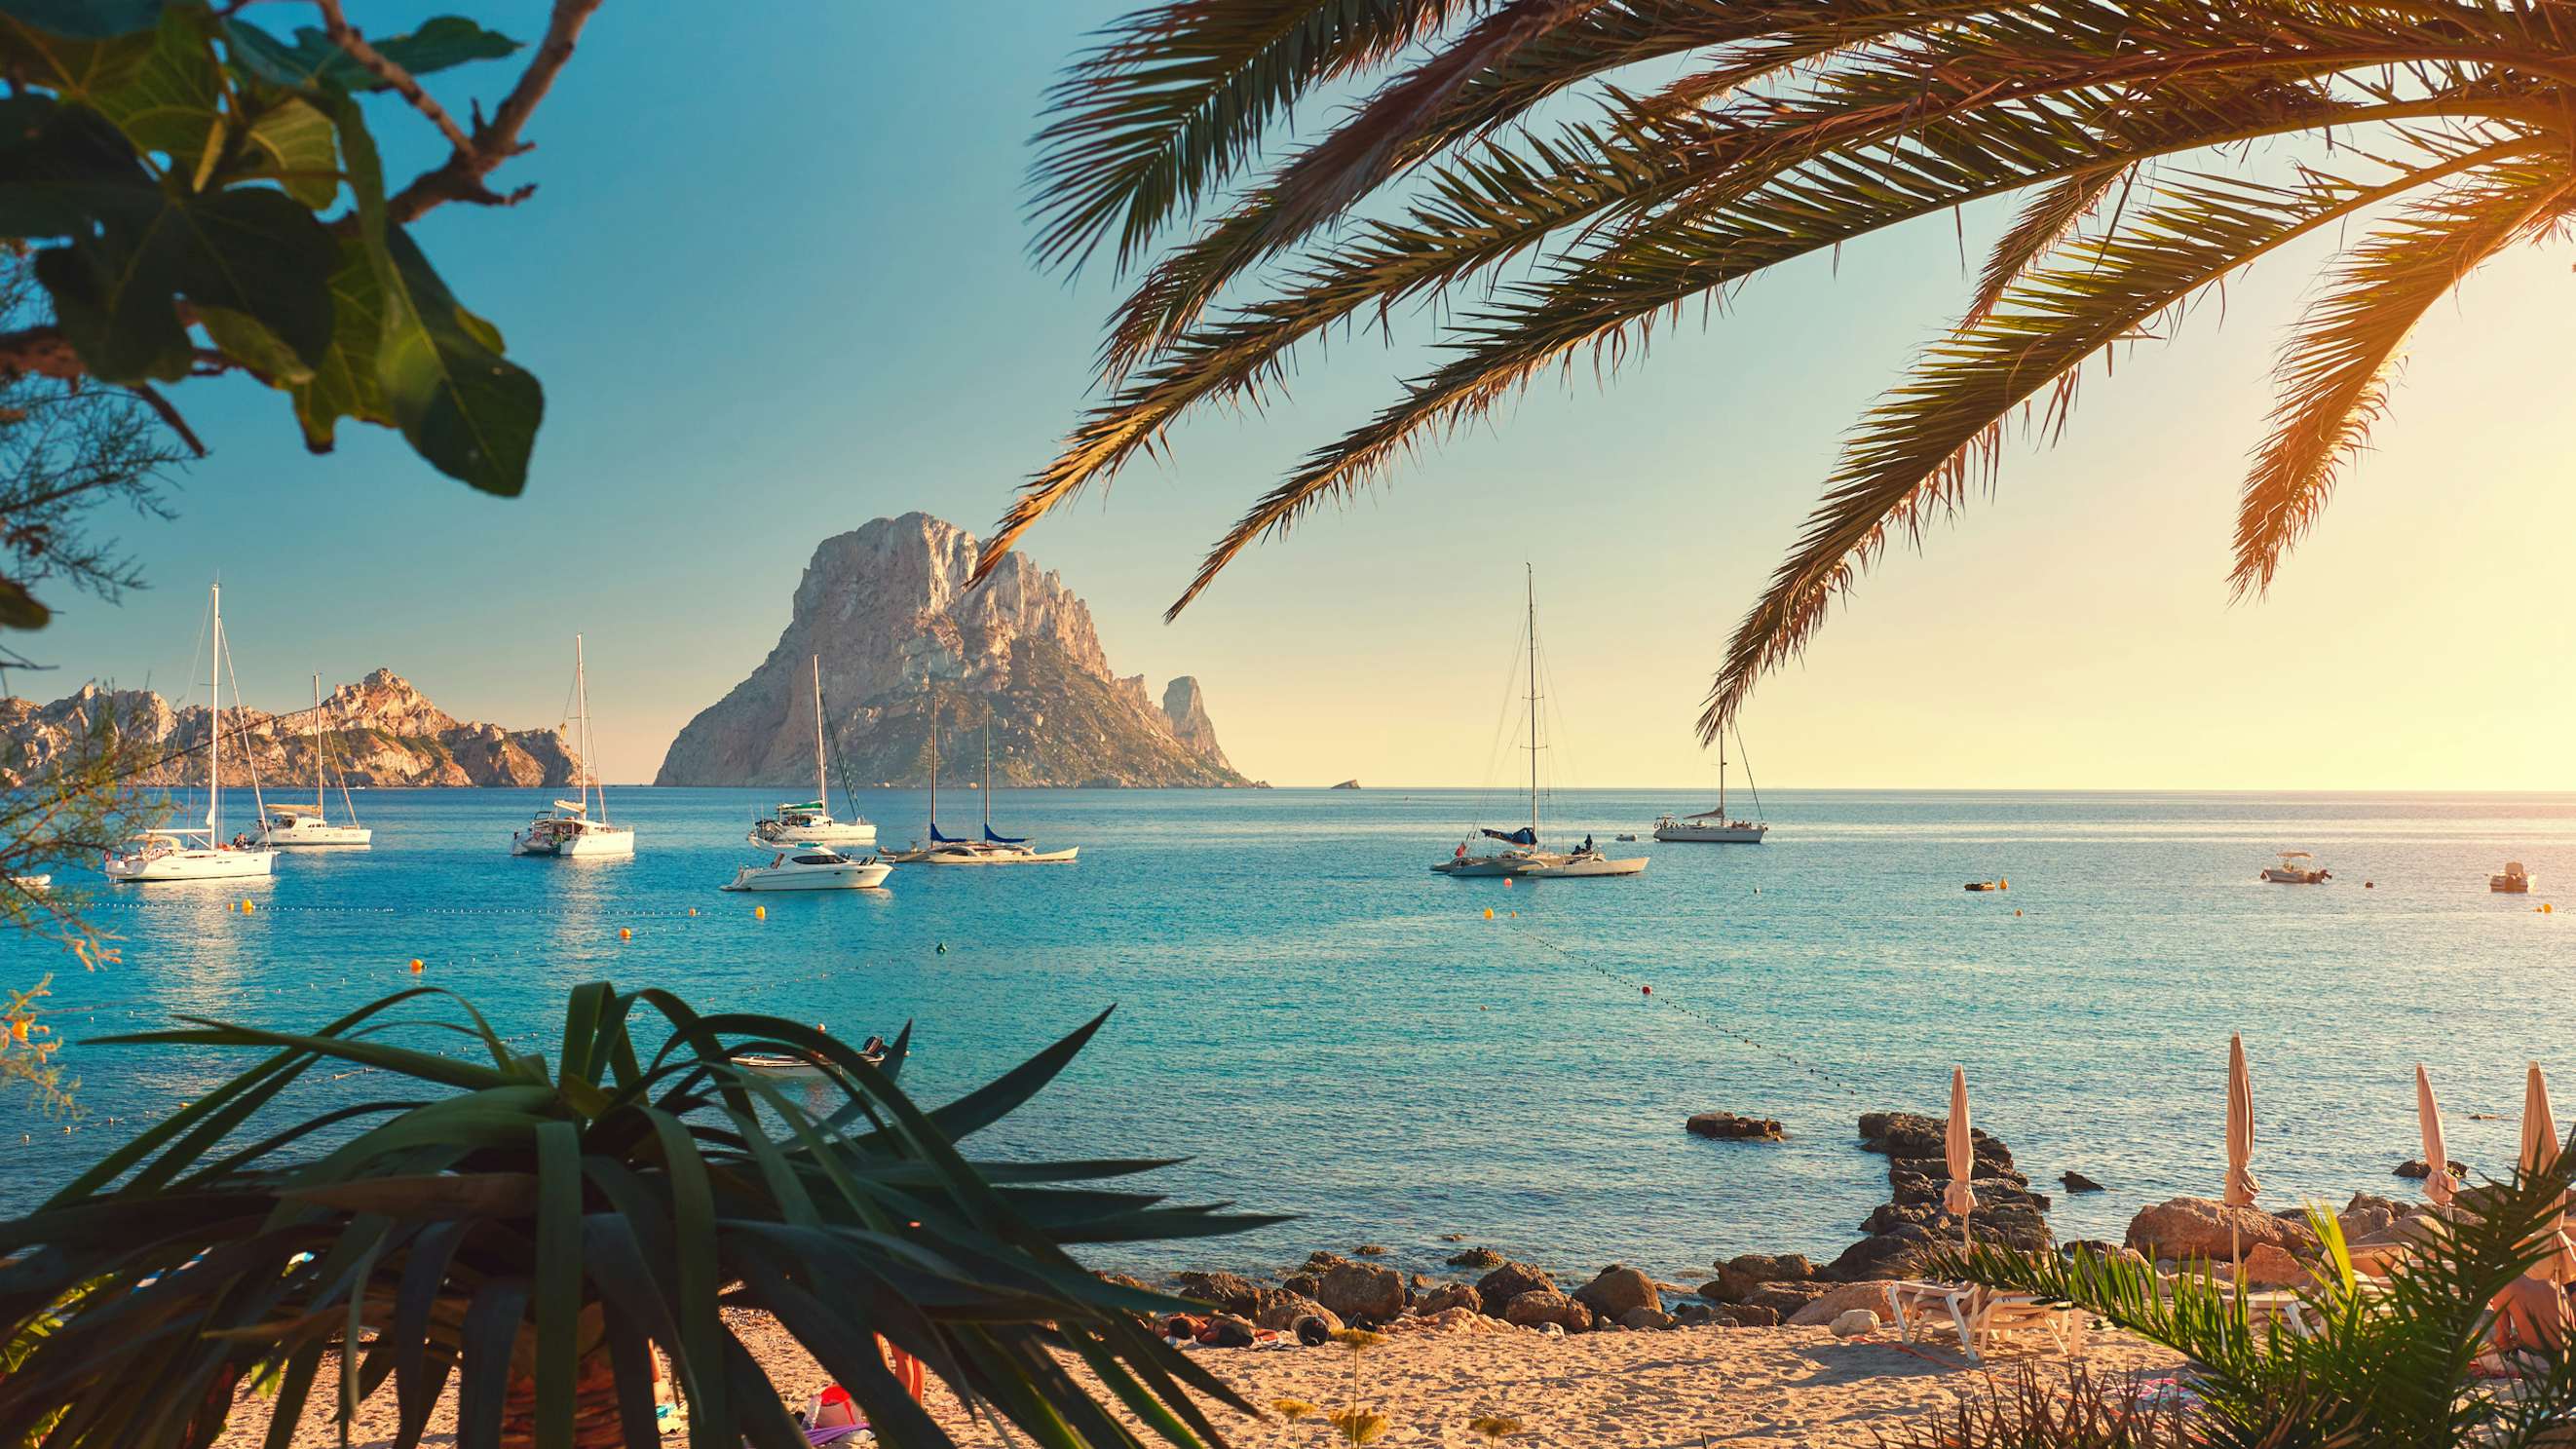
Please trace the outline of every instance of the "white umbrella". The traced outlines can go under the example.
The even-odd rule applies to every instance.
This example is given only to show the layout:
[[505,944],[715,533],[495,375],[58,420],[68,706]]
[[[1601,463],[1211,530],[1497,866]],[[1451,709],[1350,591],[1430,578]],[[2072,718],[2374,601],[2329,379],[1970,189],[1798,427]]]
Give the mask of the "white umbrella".
[[1963,1252],[1970,1247],[1968,1218],[1977,1203],[1971,1183],[1975,1166],[1972,1134],[1963,1068],[1954,1066],[1948,1115],[1945,1132],[1945,1164],[1949,1177],[1943,1198],[1943,1207],[1960,1221]]
[[2437,1209],[2450,1207],[2456,1193],[2457,1181],[2450,1171],[2446,1145],[2437,1103],[2425,1069],[2420,1063],[2416,1069],[2418,1096],[2419,1130],[2428,1174],[2424,1186],[2425,1194]]

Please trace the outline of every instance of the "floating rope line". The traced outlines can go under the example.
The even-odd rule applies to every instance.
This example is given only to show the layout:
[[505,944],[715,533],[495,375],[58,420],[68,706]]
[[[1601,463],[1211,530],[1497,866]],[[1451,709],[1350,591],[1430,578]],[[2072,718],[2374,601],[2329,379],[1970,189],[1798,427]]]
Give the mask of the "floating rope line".
[[1853,1101],[1868,1106],[1870,1099],[1831,1073],[1793,1053],[1757,1041],[1726,1022],[1653,991],[1651,984],[1623,976],[1554,943],[1523,917],[1506,918],[1523,936],[1569,963],[1588,969],[1608,980],[1636,989],[1649,1002],[1679,1013],[1759,1053],[1777,1059],[1843,1093]]

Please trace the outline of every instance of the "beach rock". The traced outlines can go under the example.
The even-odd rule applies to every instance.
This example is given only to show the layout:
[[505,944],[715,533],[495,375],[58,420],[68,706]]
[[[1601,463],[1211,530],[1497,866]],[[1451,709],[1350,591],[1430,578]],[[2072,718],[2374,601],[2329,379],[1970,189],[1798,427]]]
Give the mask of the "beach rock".
[[1504,1303],[1500,1316],[1507,1322],[1526,1327],[1554,1324],[1568,1331],[1582,1331],[1591,1325],[1591,1310],[1571,1297],[1547,1288],[1535,1288],[1516,1294]]
[[[1946,1184],[1950,1178],[1946,1158],[1890,1157],[1888,1169],[1891,1184],[1901,1173],[1926,1178],[1936,1185]],[[2016,1168],[1981,1159],[1974,1164],[1971,1176],[1972,1182],[1999,1181],[2021,1189],[2028,1189],[2028,1178]]]
[[2283,1248],[2265,1242],[2252,1248],[2244,1256],[2242,1270],[2248,1285],[2259,1288],[2288,1288],[2304,1286],[2313,1281],[2308,1269]]
[[1310,1254],[1305,1265],[1307,1271],[1319,1274],[1328,1272],[1332,1269],[1349,1264],[1351,1260],[1326,1250],[1319,1250]]
[[1323,1322],[1328,1332],[1341,1329],[1344,1325],[1340,1317],[1330,1309],[1310,1299],[1288,1294],[1280,1294],[1255,1314],[1253,1320],[1258,1327],[1269,1329],[1293,1329],[1301,1318],[1314,1318]]
[[1543,1336],[1552,1337],[1562,1337],[1566,1336],[1567,1331],[1562,1324],[1554,1322],[1548,1322],[1536,1325],[1534,1330]]
[[1399,1320],[1391,1328],[1403,1331],[1450,1333],[1472,1330],[1478,1325],[1492,1323],[1473,1307],[1454,1306],[1435,1313]]
[[[2048,1196],[2031,1190],[2024,1184],[2002,1177],[1979,1177],[1969,1181],[1981,1212],[2003,1207],[2020,1207],[2043,1213],[2052,1205]],[[1948,1185],[1947,1175],[1935,1176],[1911,1172],[1891,1171],[1892,1202],[1899,1205],[1939,1205]]]
[[2423,1210],[2421,1203],[2405,1203],[2383,1196],[2362,1191],[2354,1193],[2341,1213],[2348,1214],[2366,1211],[2385,1211],[2392,1219]]
[[[1927,1230],[1908,1224],[1854,1243],[1821,1271],[1823,1276],[1844,1282],[1911,1276],[1939,1246]],[[1768,1292],[1787,1285],[1772,1285]]]
[[1407,1296],[1402,1275],[1391,1269],[1359,1264],[1343,1264],[1324,1275],[1316,1300],[1349,1322],[1367,1325],[1382,1323],[1395,1317],[1404,1308]]
[[2061,1184],[2068,1193],[2088,1193],[2105,1191],[2102,1184],[2079,1172],[2069,1170],[2061,1175]]
[[1719,1322],[1717,1305],[1704,1302],[1689,1302],[1677,1306],[1672,1314],[1680,1326],[1701,1326]]
[[1812,1263],[1802,1255],[1742,1254],[1716,1265],[1719,1270],[1714,1284],[1720,1291],[1711,1295],[1704,1286],[1701,1293],[1719,1301],[1740,1302],[1763,1284],[1786,1281],[1808,1281],[1816,1275]]
[[1855,1308],[1846,1311],[1832,1320],[1829,1330],[1838,1338],[1853,1338],[1875,1331],[1879,1325],[1877,1314],[1866,1308]]
[[1358,1246],[1354,1251],[1361,1256],[1384,1256],[1389,1250],[1385,1245],[1370,1243]]
[[[2394,1169],[2393,1175],[2400,1178],[2423,1181],[2430,1176],[2430,1165],[2424,1158],[2412,1158],[2402,1163]],[[2455,1178],[2464,1177],[2468,1170],[2467,1164],[2454,1160],[2449,1165]]]
[[1428,1317],[1459,1307],[1481,1310],[1483,1300],[1472,1286],[1463,1284],[1452,1284],[1438,1288],[1424,1295],[1416,1304],[1416,1312],[1422,1316]]
[[1468,1238],[1466,1233],[1452,1233],[1440,1234],[1440,1240],[1446,1242],[1463,1242]]
[[1678,1326],[1676,1318],[1654,1307],[1638,1307],[1619,1316],[1618,1321],[1620,1327],[1633,1331],[1658,1331],[1669,1330]]
[[1160,1291],[1138,1278],[1122,1273],[1104,1271],[1096,1274],[1102,1281],[1121,1287],[1149,1293],[1155,1293]]
[[1764,1284],[1750,1295],[1742,1306],[1764,1308],[1783,1320],[1832,1289],[1832,1285],[1818,1282]]
[[1240,1315],[1255,1312],[1262,1289],[1248,1279],[1227,1272],[1184,1272],[1173,1275],[1180,1296]]
[[1706,1138],[1726,1140],[1784,1141],[1782,1125],[1778,1120],[1743,1116],[1728,1112],[1708,1112],[1693,1115],[1686,1120],[1685,1127],[1689,1133]]
[[1761,1304],[1717,1305],[1712,1310],[1717,1320],[1729,1327],[1740,1328],[1766,1328],[1779,1326],[1783,1317],[1776,1308]]
[[1791,1326],[1830,1325],[1843,1314],[1856,1309],[1866,1310],[1881,1316],[1888,1310],[1890,1280],[1871,1280],[1840,1285],[1788,1316],[1785,1321]]
[[1515,1262],[1506,1262],[1480,1278],[1476,1285],[1486,1313],[1502,1317],[1502,1310],[1514,1297],[1532,1290],[1555,1291],[1556,1284],[1550,1275],[1532,1266]]
[[[1946,1122],[1942,1119],[1911,1113],[1863,1113],[1857,1121],[1863,1149],[1899,1158],[1943,1158],[1946,1139]],[[1970,1133],[1976,1160],[1998,1167],[2012,1167],[2013,1159],[2005,1144],[1973,1126]]]
[[2367,1204],[2349,1207],[2337,1216],[2337,1224],[2347,1242],[2357,1241],[2386,1230],[2396,1221],[2397,1214],[2392,1210],[2375,1205]]
[[1500,1267],[1507,1261],[1500,1253],[1489,1247],[1479,1246],[1452,1255],[1445,1260],[1447,1266],[1482,1271]]
[[2232,1207],[2213,1199],[2182,1197],[2144,1208],[2131,1221],[2125,1235],[2126,1244],[2156,1258],[2226,1260],[2233,1244],[2240,1253],[2265,1243],[2297,1256],[2314,1252],[2318,1244],[2306,1228],[2257,1209]]
[[1283,1278],[1281,1286],[1286,1291],[1312,1299],[1320,1290],[1321,1279],[1318,1273],[1294,1273]]
[[1604,1318],[1619,1321],[1636,1308],[1660,1308],[1660,1294],[1651,1276],[1639,1270],[1615,1264],[1604,1269],[1592,1281],[1575,1290],[1572,1296]]

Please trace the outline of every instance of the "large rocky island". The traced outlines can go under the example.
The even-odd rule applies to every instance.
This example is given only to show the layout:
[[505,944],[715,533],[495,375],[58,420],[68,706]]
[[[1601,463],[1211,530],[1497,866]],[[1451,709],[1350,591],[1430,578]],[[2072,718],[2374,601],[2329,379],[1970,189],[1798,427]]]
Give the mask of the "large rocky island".
[[972,534],[918,512],[875,521],[820,543],[796,588],[790,621],[773,649],[744,682],[694,718],[672,742],[655,784],[812,789],[815,733],[811,688],[813,659],[820,655],[828,739],[852,785],[918,785],[930,771],[935,723],[950,780],[964,783],[980,769],[984,725],[990,719],[995,782],[1026,786],[1243,786],[1219,745],[1196,679],[1170,680],[1157,703],[1143,676],[1118,677],[1104,655],[1087,606],[1054,574],[1015,553],[979,588],[966,588],[980,546]]
[[[576,757],[563,729],[517,730],[452,718],[401,677],[381,668],[354,684],[341,684],[324,699],[324,743],[336,775],[344,769],[350,783],[377,786],[561,786],[575,779]],[[15,697],[0,699],[0,787],[15,788],[91,746],[103,724],[125,739],[159,747],[163,761],[137,779],[146,786],[201,784],[211,719],[203,704],[175,709],[157,692],[110,690],[93,683],[44,706]],[[249,786],[254,772],[265,786],[312,781],[315,763],[312,717],[308,709],[280,715],[230,706],[224,712],[223,777],[227,786]]]

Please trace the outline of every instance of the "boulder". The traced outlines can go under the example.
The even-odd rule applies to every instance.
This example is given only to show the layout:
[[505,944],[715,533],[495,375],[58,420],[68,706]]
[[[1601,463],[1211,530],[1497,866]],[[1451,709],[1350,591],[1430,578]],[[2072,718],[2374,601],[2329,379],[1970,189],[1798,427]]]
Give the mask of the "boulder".
[[1708,1112],[1693,1115],[1685,1120],[1686,1131],[1694,1135],[1720,1140],[1782,1141],[1785,1135],[1779,1120],[1742,1116],[1729,1112]]
[[1875,1313],[1865,1308],[1856,1308],[1846,1311],[1832,1320],[1829,1330],[1838,1338],[1852,1338],[1875,1331],[1879,1325],[1879,1319]]
[[1424,1317],[1431,1317],[1457,1307],[1481,1310],[1482,1299],[1473,1287],[1465,1284],[1451,1284],[1436,1289],[1422,1296],[1415,1305],[1417,1313]]
[[1785,1321],[1792,1326],[1831,1325],[1840,1315],[1856,1309],[1869,1311],[1875,1316],[1888,1312],[1890,1280],[1873,1280],[1840,1285],[1788,1316]]
[[1315,1300],[1348,1322],[1377,1325],[1395,1317],[1405,1306],[1407,1296],[1403,1276],[1392,1269],[1347,1262],[1325,1273]]
[[2356,1241],[2386,1230],[2395,1223],[2397,1213],[2374,1204],[2351,1207],[2337,1216],[2338,1225],[2347,1242]]
[[1294,1273],[1283,1278],[1281,1286],[1286,1291],[1310,1298],[1320,1291],[1321,1278],[1319,1274],[1309,1273]]
[[1319,1250],[1310,1254],[1304,1266],[1305,1271],[1321,1275],[1336,1267],[1346,1265],[1350,1260],[1329,1251]]
[[1740,1302],[1766,1282],[1807,1281],[1815,1276],[1814,1266],[1802,1255],[1742,1254],[1721,1263],[1714,1284],[1721,1291],[1711,1295],[1704,1285],[1702,1294],[1721,1301]]
[[1556,1284],[1550,1275],[1532,1266],[1514,1262],[1506,1262],[1480,1278],[1475,1285],[1486,1313],[1501,1317],[1503,1307],[1520,1294],[1534,1290],[1555,1291]]
[[1783,1317],[1774,1307],[1758,1304],[1717,1306],[1713,1311],[1718,1321],[1735,1328],[1763,1328],[1779,1326]]
[[[1946,1184],[1950,1176],[1945,1157],[1922,1158],[1892,1157],[1888,1169],[1892,1182],[1897,1173],[1906,1173],[1930,1178],[1935,1184]],[[2017,1169],[1980,1159],[1975,1163],[1971,1173],[1972,1181],[1999,1180],[2017,1187],[2028,1188],[2028,1178]]]
[[1716,1305],[1704,1302],[1690,1302],[1678,1305],[1672,1314],[1680,1326],[1700,1326],[1719,1322],[1719,1311]]
[[1832,1285],[1819,1282],[1765,1284],[1755,1291],[1742,1306],[1763,1308],[1775,1315],[1775,1319],[1785,1319],[1831,1289]]
[[2421,1210],[2421,1204],[2402,1203],[2387,1197],[2366,1192],[2355,1192],[2342,1212],[2347,1214],[2371,1210],[2386,1212],[2392,1219],[2405,1216]]
[[1594,1280],[1575,1290],[1572,1296],[1606,1319],[1620,1320],[1633,1310],[1640,1308],[1661,1308],[1660,1294],[1651,1276],[1639,1270],[1615,1264],[1604,1269]]
[[2233,1207],[2212,1199],[2182,1197],[2144,1208],[2130,1222],[2125,1237],[2126,1244],[2154,1258],[2227,1260],[2232,1246],[2240,1253],[2268,1243],[2296,1256],[2313,1253],[2318,1243],[2307,1228],[2258,1209]]
[[1344,1325],[1340,1317],[1324,1305],[1297,1295],[1281,1293],[1274,1295],[1273,1301],[1256,1313],[1253,1320],[1258,1327],[1269,1329],[1294,1329],[1301,1318],[1314,1318],[1323,1322],[1328,1332],[1341,1329]]
[[1358,1246],[1354,1251],[1360,1256],[1383,1256],[1390,1250],[1382,1244],[1369,1243]]
[[2301,1287],[2313,1281],[2307,1269],[2285,1249],[2266,1242],[2246,1252],[2242,1265],[2243,1274],[2249,1286],[2268,1289]]
[[1676,1318],[1654,1307],[1639,1307],[1620,1315],[1617,1321],[1621,1327],[1633,1331],[1656,1331],[1669,1330],[1678,1326]]
[[1116,1272],[1104,1271],[1095,1274],[1103,1281],[1116,1286],[1149,1293],[1160,1292],[1139,1278]]
[[[1945,1120],[1913,1113],[1865,1113],[1859,1118],[1858,1127],[1864,1150],[1901,1158],[1940,1158],[1945,1155],[1946,1125]],[[1978,1161],[2000,1167],[2012,1167],[2013,1158],[2007,1146],[1979,1129],[1971,1128],[1972,1148]]]
[[1445,1260],[1448,1267],[1487,1271],[1502,1266],[1507,1260],[1497,1251],[1489,1247],[1480,1246],[1455,1253]]
[[1855,1242],[1821,1271],[1823,1276],[1844,1282],[1912,1276],[1939,1246],[1930,1233],[1920,1227],[1903,1225],[1893,1230]]
[[1246,1278],[1227,1272],[1184,1272],[1173,1275],[1180,1296],[1239,1315],[1254,1312],[1261,1288]]
[[[2417,1158],[2407,1160],[2395,1168],[2393,1175],[2404,1179],[2422,1180],[2430,1177],[2430,1165],[2425,1159]],[[2468,1170],[2467,1165],[2455,1160],[2449,1164],[2455,1178],[2464,1177]]]
[[2061,1184],[2068,1193],[2083,1193],[2100,1192],[2105,1190],[2102,1184],[2079,1172],[2069,1170],[2061,1175]]
[[1509,1323],[1525,1327],[1553,1324],[1567,1331],[1582,1331],[1590,1326],[1591,1314],[1589,1309],[1568,1296],[1548,1288],[1535,1288],[1516,1294],[1504,1303],[1499,1316]]

